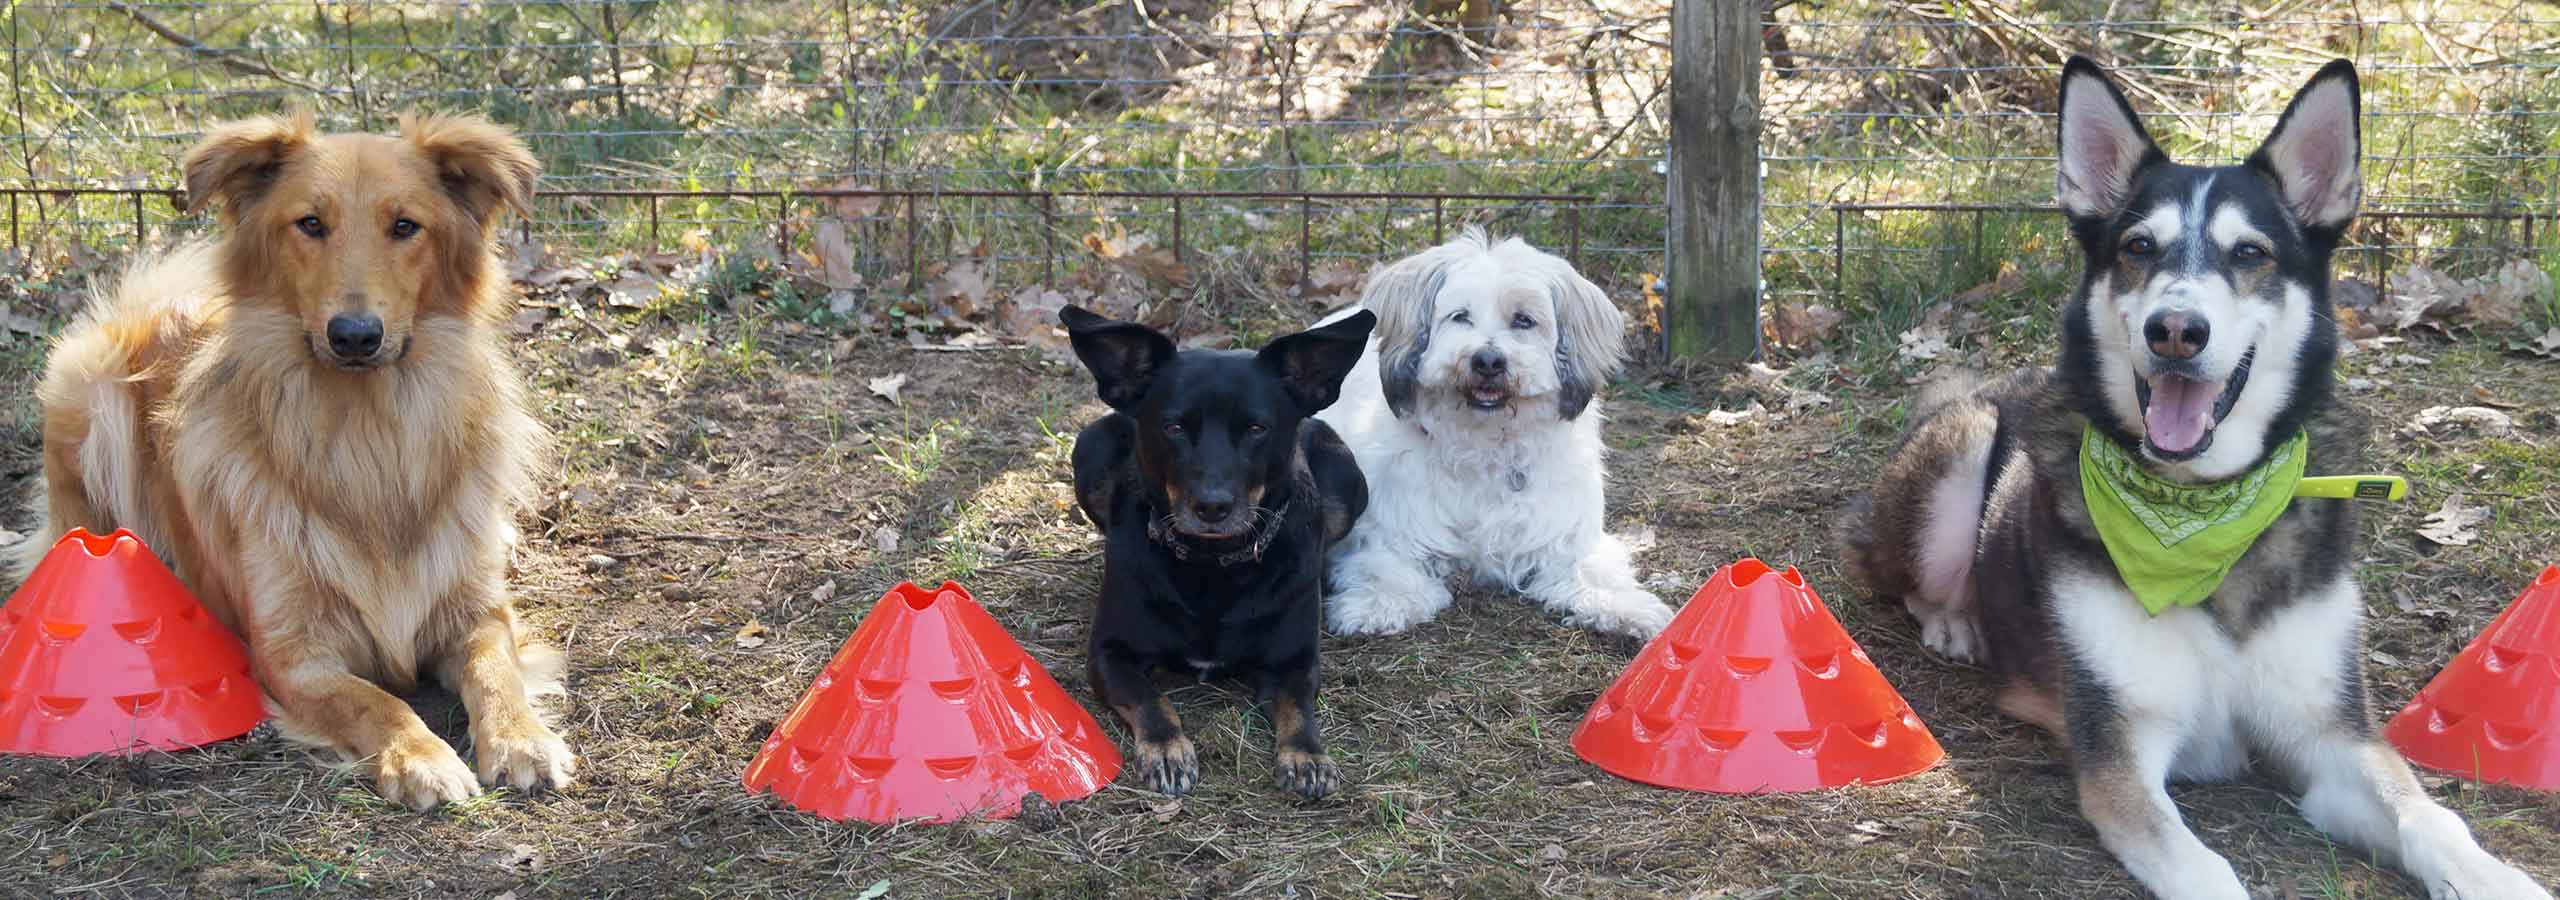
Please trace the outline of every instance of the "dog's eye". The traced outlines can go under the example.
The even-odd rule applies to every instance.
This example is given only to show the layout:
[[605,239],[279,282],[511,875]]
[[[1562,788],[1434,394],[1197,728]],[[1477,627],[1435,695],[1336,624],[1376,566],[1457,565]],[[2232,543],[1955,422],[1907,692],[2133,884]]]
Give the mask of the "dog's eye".
[[2232,252],[2235,260],[2244,264],[2253,264],[2264,261],[2269,258],[2269,252],[2264,248],[2255,244],[2244,243],[2236,246]]
[[1264,424],[1258,423],[1253,423],[1248,425],[1247,432],[1252,435],[1261,435],[1267,432],[1268,428]]
[[1449,321],[1459,324],[1467,324],[1471,322],[1471,316],[1467,311],[1461,310],[1451,315]]
[[1166,424],[1163,429],[1164,434],[1170,437],[1177,437],[1182,436],[1185,432],[1184,426],[1177,422]]
[[2148,256],[2156,252],[2157,246],[2151,238],[2137,236],[2126,241],[2123,247],[2123,252],[2128,255],[2137,256]]
[[395,240],[405,240],[416,235],[421,228],[420,224],[413,220],[406,218],[395,219],[392,224],[389,233],[391,238]]
[[298,230],[312,238],[325,238],[328,233],[328,227],[318,217],[307,215],[298,219],[294,223]]
[[1536,321],[1526,313],[1515,314],[1511,322],[1511,327],[1520,330],[1527,330],[1536,327]]

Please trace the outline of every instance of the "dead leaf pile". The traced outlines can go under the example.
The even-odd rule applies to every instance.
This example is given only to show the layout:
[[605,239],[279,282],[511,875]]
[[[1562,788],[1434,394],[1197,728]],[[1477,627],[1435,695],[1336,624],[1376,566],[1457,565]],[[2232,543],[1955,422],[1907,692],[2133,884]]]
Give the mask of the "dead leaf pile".
[[[2420,265],[2393,271],[2387,287],[2368,309],[2358,309],[2347,304],[2361,302],[2370,290],[2335,291],[2341,309],[2354,311],[2358,322],[2376,332],[2427,328],[2448,335],[2463,329],[2507,329],[2521,324],[2529,311],[2553,290],[2550,276],[2531,260],[2514,260],[2485,276],[2464,281]],[[2355,327],[2350,325],[2349,337],[2365,337]]]

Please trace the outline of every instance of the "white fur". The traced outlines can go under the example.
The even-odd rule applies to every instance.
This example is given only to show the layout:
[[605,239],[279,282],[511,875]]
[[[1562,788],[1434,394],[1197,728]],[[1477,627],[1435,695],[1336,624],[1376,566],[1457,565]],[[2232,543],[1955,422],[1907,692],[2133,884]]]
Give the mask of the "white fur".
[[[1605,531],[1602,417],[1597,399],[1570,421],[1561,416],[1558,401],[1570,365],[1596,386],[1621,364],[1623,319],[1603,294],[1562,260],[1515,239],[1496,242],[1471,228],[1457,239],[1392,265],[1374,277],[1360,304],[1380,316],[1379,332],[1342,387],[1342,400],[1318,416],[1340,433],[1361,464],[1370,491],[1368,509],[1332,556],[1326,619],[1335,633],[1396,633],[1428,620],[1450,603],[1449,576],[1516,590],[1581,627],[1648,638],[1669,623],[1673,610],[1637,583],[1628,547]],[[1513,376],[1513,395],[1501,409],[1470,407],[1462,385],[1471,358],[1485,350],[1501,355]],[[1399,352],[1419,339],[1428,343],[1416,366],[1414,406],[1406,417],[1395,415],[1385,393],[1380,354]]]
[[2358,735],[2352,721],[2363,709],[2339,709],[2340,679],[2361,639],[2362,597],[2353,579],[2341,579],[2277,612],[2237,643],[2202,608],[2178,607],[2150,617],[2111,573],[2067,572],[2053,583],[2055,622],[2073,660],[2115,700],[2134,768],[2151,794],[2152,819],[2139,828],[2101,829],[2101,840],[2148,889],[2163,897],[2247,896],[2227,863],[2207,849],[2179,819],[2166,791],[2167,780],[2223,780],[2244,773],[2253,750],[2302,784],[2301,811],[2316,828],[2410,872],[2439,900],[2550,897],[2523,874],[2480,848],[2459,819],[2427,796],[2398,754],[2369,735]]
[[1969,662],[1976,660],[1983,645],[1974,604],[1972,568],[1980,538],[1981,505],[1988,492],[1987,479],[1992,436],[1986,432],[1962,447],[1931,491],[1919,546],[1919,597],[1906,601],[1906,607],[1921,625],[1924,645],[1954,660]]

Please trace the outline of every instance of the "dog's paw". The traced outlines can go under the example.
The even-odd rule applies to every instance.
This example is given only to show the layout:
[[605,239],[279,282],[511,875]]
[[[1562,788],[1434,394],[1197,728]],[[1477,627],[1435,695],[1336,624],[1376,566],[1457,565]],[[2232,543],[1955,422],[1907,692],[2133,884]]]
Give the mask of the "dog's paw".
[[1913,602],[1905,604],[1921,625],[1923,644],[1939,654],[1957,662],[1977,662],[1983,641],[1977,621],[1968,614],[1947,611],[1942,607]]
[[449,745],[431,735],[420,735],[412,739],[396,740],[374,757],[375,778],[378,792],[390,802],[423,812],[444,804],[457,802],[477,795],[482,791],[471,771]]
[[1676,612],[1672,607],[1650,594],[1635,594],[1626,599],[1628,612],[1622,633],[1643,640],[1650,640],[1669,626]]
[[2516,867],[2484,854],[2450,876],[2427,885],[2431,900],[2551,900],[2552,894]]
[[1323,799],[1337,789],[1341,783],[1341,773],[1327,755],[1283,748],[1276,753],[1275,784],[1310,801]]
[[569,786],[576,764],[575,755],[560,737],[538,721],[527,720],[475,729],[474,754],[479,783],[491,787],[503,785],[519,791],[549,790]]
[[1630,593],[1604,609],[1582,609],[1567,615],[1564,620],[1568,625],[1597,632],[1630,637],[1647,642],[1668,627],[1676,611],[1650,594]]
[[1336,635],[1387,635],[1401,633],[1429,618],[1430,611],[1408,612],[1365,592],[1340,594],[1325,601],[1327,630]]
[[1158,742],[1139,742],[1136,769],[1142,783],[1150,790],[1173,796],[1187,794],[1198,782],[1198,765],[1195,747],[1186,736],[1177,736],[1169,740]]

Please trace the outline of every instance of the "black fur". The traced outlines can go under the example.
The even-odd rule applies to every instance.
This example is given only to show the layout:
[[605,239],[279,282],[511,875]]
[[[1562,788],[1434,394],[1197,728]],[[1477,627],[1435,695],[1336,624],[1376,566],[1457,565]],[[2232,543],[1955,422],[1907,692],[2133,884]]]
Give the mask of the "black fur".
[[[1375,317],[1365,312],[1324,327],[1278,339],[1261,351],[1176,351],[1171,341],[1143,325],[1115,322],[1070,306],[1060,314],[1104,401],[1115,409],[1080,433],[1073,459],[1079,505],[1103,537],[1105,566],[1088,648],[1092,682],[1104,703],[1123,716],[1139,746],[1140,777],[1159,792],[1183,793],[1198,776],[1191,746],[1151,678],[1156,667],[1194,673],[1205,668],[1254,683],[1258,699],[1272,702],[1283,785],[1313,799],[1330,791],[1338,779],[1321,746],[1315,720],[1321,577],[1326,553],[1366,508],[1367,488],[1352,454],[1328,426],[1309,417],[1337,399],[1340,383],[1362,352]],[[1241,510],[1224,518],[1195,513],[1202,499],[1230,501]]]

